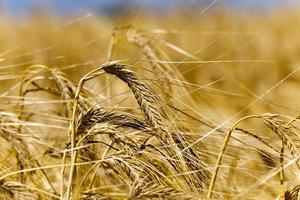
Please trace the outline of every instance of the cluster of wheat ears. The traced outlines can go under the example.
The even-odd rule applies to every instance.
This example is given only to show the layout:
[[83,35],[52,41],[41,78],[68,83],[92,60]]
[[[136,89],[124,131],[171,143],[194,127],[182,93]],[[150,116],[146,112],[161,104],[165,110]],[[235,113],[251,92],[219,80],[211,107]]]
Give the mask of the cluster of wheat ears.
[[[110,199],[247,199],[248,194],[260,196],[258,187],[269,180],[274,180],[273,185],[264,189],[271,196],[281,199],[300,199],[298,183],[287,187],[285,175],[287,167],[300,167],[300,130],[295,124],[298,120],[297,116],[293,119],[283,115],[267,113],[245,116],[228,128],[214,123],[200,116],[193,116],[180,107],[172,97],[173,93],[188,94],[184,78],[176,68],[165,53],[156,48],[142,32],[128,27],[124,39],[142,49],[145,59],[133,65],[125,64],[127,60],[113,60],[116,42],[115,31],[110,42],[107,62],[82,76],[78,84],[70,79],[57,67],[41,65],[32,65],[27,68],[17,85],[2,95],[8,97],[11,92],[19,91],[15,112],[0,110],[0,135],[3,140],[3,151],[7,152],[6,160],[1,161],[0,190],[0,199],[87,199],[91,200]],[[247,143],[252,140],[263,167],[253,162],[247,165],[254,170],[248,173],[258,175],[260,170],[266,175],[257,182],[251,185],[241,173],[246,173],[238,163],[243,162],[243,155],[252,153],[240,147],[240,143]],[[251,120],[257,120],[277,138],[275,147],[261,134],[243,127],[243,123],[251,124]],[[40,106],[36,100],[42,101],[45,96],[59,102],[59,106],[49,105],[49,113],[39,111]],[[159,80],[151,82],[138,73],[139,67],[148,72],[161,75]],[[127,87],[126,102],[117,102],[112,100],[120,88]],[[90,89],[88,83],[101,79],[102,90],[96,91]],[[191,96],[185,95],[185,102],[195,108],[195,102]],[[109,102],[105,104],[99,103],[99,96]],[[120,105],[125,105],[128,101],[131,106],[122,109]],[[45,129],[49,133],[47,138],[41,134]],[[161,92],[156,92],[155,87],[161,88]],[[278,161],[271,155],[278,155]],[[143,65],[148,62],[147,69]]]

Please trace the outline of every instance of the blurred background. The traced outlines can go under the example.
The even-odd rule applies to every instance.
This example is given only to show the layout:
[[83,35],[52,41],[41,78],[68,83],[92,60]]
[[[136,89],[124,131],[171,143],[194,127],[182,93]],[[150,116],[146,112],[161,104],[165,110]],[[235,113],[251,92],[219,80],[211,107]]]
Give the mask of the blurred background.
[[284,7],[291,7],[300,3],[296,0],[253,0],[249,1],[243,0],[124,0],[76,0],[72,1],[52,0],[2,0],[0,6],[5,10],[13,14],[24,14],[32,11],[32,9],[41,8],[46,8],[60,14],[67,14],[85,11],[92,11],[99,14],[103,14],[112,15],[121,12],[126,12],[133,9],[143,9],[154,12],[158,12],[162,11],[165,12],[176,9],[181,9],[181,8],[192,4],[194,9],[200,9],[208,6],[211,7],[225,7],[233,10],[230,11],[259,11],[263,12],[277,8],[277,9],[281,9]]
[[[186,61],[174,65],[182,74],[187,81],[203,88],[189,91],[199,104],[199,109],[203,109],[211,115],[211,109],[216,113],[215,118],[225,117],[243,109],[243,114],[262,112],[281,112],[295,115],[300,108],[298,91],[299,85],[299,73],[295,72],[299,63],[300,42],[299,31],[300,16],[299,11],[299,1],[295,0],[137,0],[84,0],[63,1],[59,0],[44,1],[38,0],[1,0],[0,5],[0,52],[1,90],[8,91],[27,67],[33,64],[43,64],[49,66],[58,67],[68,74],[72,79],[77,80],[89,70],[107,61],[126,59],[131,64],[135,61],[143,58],[146,44],[151,44],[151,48],[168,56],[169,61]],[[266,94],[254,105],[244,110],[244,107],[278,83],[287,76],[290,77]],[[134,41],[128,34],[131,30],[143,36],[145,43]],[[112,55],[108,55],[112,42],[114,50]],[[231,102],[224,108],[224,101]],[[144,62],[140,65],[148,65]]]

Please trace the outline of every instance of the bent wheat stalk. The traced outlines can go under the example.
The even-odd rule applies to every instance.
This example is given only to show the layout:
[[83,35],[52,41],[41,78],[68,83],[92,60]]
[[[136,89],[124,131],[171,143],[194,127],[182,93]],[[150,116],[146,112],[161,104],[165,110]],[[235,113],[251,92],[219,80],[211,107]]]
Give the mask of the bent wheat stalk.
[[[101,68],[97,68],[88,73],[82,78],[81,78],[76,91],[73,102],[72,115],[70,124],[69,128],[70,132],[69,137],[71,141],[71,163],[69,177],[68,183],[67,194],[66,198],[69,200],[70,198],[71,193],[71,189],[75,190],[76,185],[75,186],[74,183],[76,184],[76,181],[75,182],[74,177],[76,174],[76,169],[75,164],[76,162],[77,150],[73,149],[75,148],[76,132],[76,114],[79,101],[80,93],[82,89],[85,82],[98,76],[104,73],[102,71],[101,73]],[[62,173],[62,178],[64,173],[64,166],[63,164],[61,175]],[[64,154],[64,158],[66,158],[65,153],[66,155],[66,151]],[[76,195],[72,197],[76,198]],[[75,194],[74,191],[73,194]]]
[[214,172],[212,176],[212,178],[209,187],[207,195],[207,199],[211,199],[215,184],[218,174],[222,160],[223,156],[225,152],[230,139],[231,135],[236,128],[238,124],[239,124],[244,121],[248,119],[255,118],[262,118],[262,115],[251,115],[244,117],[237,121],[230,129],[228,133],[225,137],[222,147],[216,162]]

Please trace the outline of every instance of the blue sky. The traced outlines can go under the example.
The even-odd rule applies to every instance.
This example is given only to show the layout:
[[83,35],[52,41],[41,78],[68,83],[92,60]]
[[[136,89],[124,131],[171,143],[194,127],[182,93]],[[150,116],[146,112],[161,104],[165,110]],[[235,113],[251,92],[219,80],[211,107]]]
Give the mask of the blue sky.
[[298,4],[299,0],[0,0],[0,7],[1,7],[13,14],[20,14],[28,12],[35,7],[41,7],[44,5],[46,5],[56,12],[61,14],[82,11],[110,11],[118,9],[123,9],[131,7],[135,7],[137,8],[144,7],[144,9],[150,9],[154,10],[174,8],[180,5],[189,5],[191,2],[193,6],[199,5],[203,6],[207,6],[215,1],[214,6],[219,5],[224,5],[229,8],[243,10],[263,10],[281,7],[292,6]]

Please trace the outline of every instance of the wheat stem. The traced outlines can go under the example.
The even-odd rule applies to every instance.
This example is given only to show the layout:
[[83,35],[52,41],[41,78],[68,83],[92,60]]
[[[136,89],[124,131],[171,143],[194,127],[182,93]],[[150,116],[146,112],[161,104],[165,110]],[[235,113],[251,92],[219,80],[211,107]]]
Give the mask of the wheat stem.
[[211,199],[215,184],[218,174],[222,160],[223,156],[225,152],[231,136],[232,132],[234,131],[238,124],[248,119],[253,118],[260,118],[263,116],[259,115],[250,115],[245,117],[244,117],[237,121],[230,129],[228,133],[225,137],[222,147],[216,162],[214,171],[209,187],[207,195],[207,199]]

